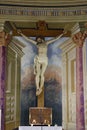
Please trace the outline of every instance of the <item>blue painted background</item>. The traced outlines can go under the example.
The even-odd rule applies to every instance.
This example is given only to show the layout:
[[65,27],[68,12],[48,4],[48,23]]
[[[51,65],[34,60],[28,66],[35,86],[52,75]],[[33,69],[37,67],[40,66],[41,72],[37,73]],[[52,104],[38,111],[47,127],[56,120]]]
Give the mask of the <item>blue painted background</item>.
[[[48,47],[48,52],[47,54],[49,59],[48,64],[48,66],[45,73],[44,93],[45,95],[45,107],[51,107],[52,109],[52,125],[58,124],[56,125],[62,125],[62,77],[61,73],[62,69],[61,54],[61,50],[57,47],[67,38],[62,38],[60,39],[54,43],[50,44]],[[29,108],[32,107],[37,106],[37,98],[35,94],[36,89],[35,84],[35,79],[33,67],[34,63],[34,58],[37,53],[37,49],[36,46],[29,43],[22,38],[21,37],[21,41],[27,46],[23,49],[25,55],[22,58],[22,60],[21,65],[22,63],[21,72],[21,125],[29,125]],[[46,38],[46,40],[49,40],[51,38]],[[34,37],[33,39],[35,39]]]

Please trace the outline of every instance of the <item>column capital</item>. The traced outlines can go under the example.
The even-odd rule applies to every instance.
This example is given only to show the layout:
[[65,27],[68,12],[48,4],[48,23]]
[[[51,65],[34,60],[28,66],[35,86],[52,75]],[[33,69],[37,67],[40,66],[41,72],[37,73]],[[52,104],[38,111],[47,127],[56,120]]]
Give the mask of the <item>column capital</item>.
[[87,36],[87,32],[84,24],[82,23],[76,23],[71,30],[72,34],[72,39],[77,46],[82,47],[85,39]]
[[7,46],[11,39],[10,35],[4,31],[1,31],[0,34],[0,46]]
[[86,29],[85,23],[84,23],[79,22],[75,23],[73,27],[71,29],[71,35],[73,36],[75,34],[79,32],[82,32],[83,33]]
[[0,46],[7,46],[11,39],[10,31],[11,31],[9,26],[6,26],[8,25],[4,22],[0,22]]
[[77,46],[82,47],[83,47],[83,42],[84,44],[85,39],[87,36],[87,31],[82,32],[84,33],[80,32],[79,32],[73,35],[72,38],[72,39]]
[[4,22],[0,22],[0,32],[2,32],[4,30],[5,22],[3,21]]

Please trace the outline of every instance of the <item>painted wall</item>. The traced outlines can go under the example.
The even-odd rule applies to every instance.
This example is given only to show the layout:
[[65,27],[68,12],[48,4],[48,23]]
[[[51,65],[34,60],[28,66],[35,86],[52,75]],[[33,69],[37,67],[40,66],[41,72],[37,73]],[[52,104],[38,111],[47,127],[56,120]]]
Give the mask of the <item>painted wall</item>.
[[[48,52],[47,54],[49,59],[48,64],[48,66],[45,73],[44,94],[45,92],[45,102],[44,106],[47,107],[51,107],[52,109],[52,125],[58,124],[56,125],[62,125],[62,85],[61,87],[62,81],[62,73],[61,66],[62,68],[61,54],[61,50],[57,47],[67,38],[62,38],[57,41],[58,42],[53,43],[48,46]],[[35,79],[33,67],[34,63],[34,58],[37,53],[37,49],[36,46],[31,44],[32,43],[28,43],[23,39],[21,39],[24,44],[25,42],[26,46],[23,51],[24,51],[25,55],[23,56],[21,64],[22,64],[21,71],[21,125],[29,125],[29,108],[32,107],[37,106],[37,98],[35,93],[36,89],[35,84]],[[44,40],[48,40],[51,38],[47,38]]]

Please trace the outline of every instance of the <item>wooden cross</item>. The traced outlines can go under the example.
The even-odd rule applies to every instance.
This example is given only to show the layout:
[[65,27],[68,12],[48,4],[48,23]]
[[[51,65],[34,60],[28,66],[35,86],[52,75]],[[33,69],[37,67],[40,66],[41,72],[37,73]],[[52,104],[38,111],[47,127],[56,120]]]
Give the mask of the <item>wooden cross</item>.
[[[64,29],[63,28],[61,29],[48,29],[47,23],[44,21],[40,21],[36,23],[36,29],[28,29],[30,28],[26,29],[21,29],[21,31],[25,36],[30,37],[35,37],[39,36],[48,37],[54,37],[58,36],[63,33]],[[43,90],[41,94],[36,98],[38,98],[37,105],[39,107],[44,107],[44,87],[43,85]],[[19,33],[18,35],[17,30],[13,30],[13,36],[19,36]],[[70,37],[71,34],[70,31],[66,31],[68,32],[64,35],[62,36],[68,37],[66,36]]]
[[[53,29],[49,29],[47,23],[44,21],[40,21],[36,23],[36,27],[37,28],[33,29],[28,28],[28,29],[21,28],[22,33],[28,37],[31,37],[29,36],[34,37],[40,36],[49,37],[54,37],[58,36],[63,33],[64,29],[65,28]],[[19,33],[18,35],[17,30],[13,30],[13,36],[19,36]],[[71,33],[70,31],[66,31],[68,32],[63,36],[70,37]]]

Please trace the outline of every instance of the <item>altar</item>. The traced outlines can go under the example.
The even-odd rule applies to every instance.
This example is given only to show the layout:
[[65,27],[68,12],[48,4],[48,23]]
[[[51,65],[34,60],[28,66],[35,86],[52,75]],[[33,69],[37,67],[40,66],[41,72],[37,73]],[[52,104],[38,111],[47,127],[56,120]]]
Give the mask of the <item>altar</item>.
[[19,126],[19,130],[62,130],[62,127],[60,126]]

